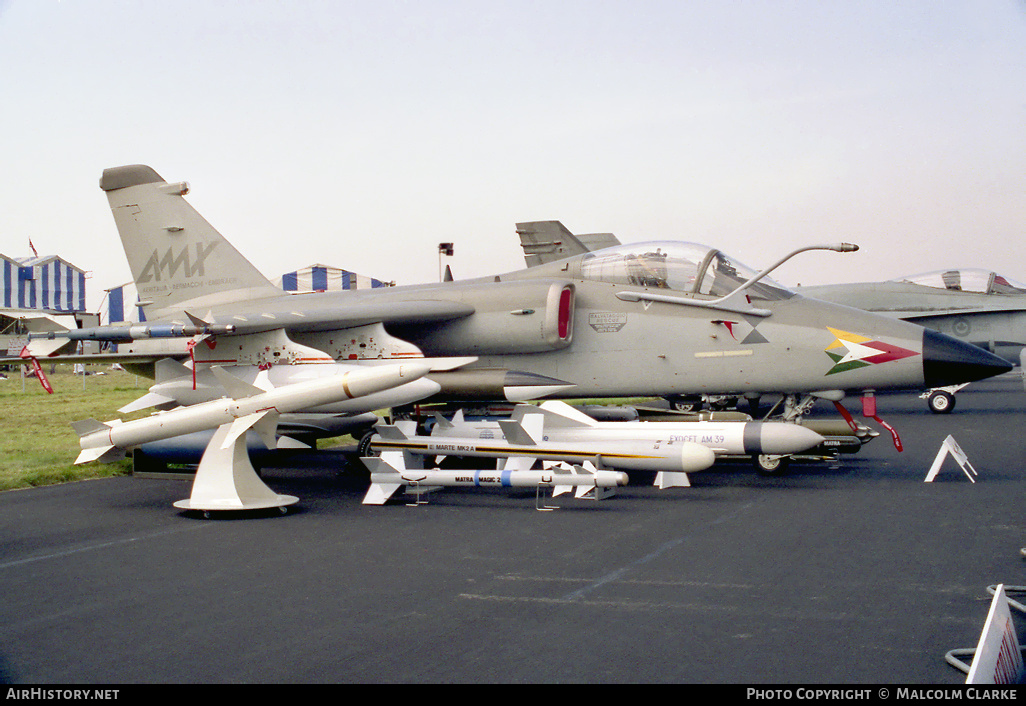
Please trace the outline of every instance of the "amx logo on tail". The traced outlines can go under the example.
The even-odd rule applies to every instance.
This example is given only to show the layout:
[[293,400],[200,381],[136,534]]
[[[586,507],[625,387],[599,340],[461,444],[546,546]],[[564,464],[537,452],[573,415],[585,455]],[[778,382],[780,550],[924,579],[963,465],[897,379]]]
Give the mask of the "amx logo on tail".
[[173,279],[180,270],[182,277],[189,278],[196,276],[204,276],[204,261],[218,244],[217,242],[207,244],[196,242],[195,247],[195,253],[191,257],[188,245],[175,255],[174,247],[170,247],[161,255],[155,248],[137,279],[138,284],[153,281],[159,281],[163,278]]
[[914,356],[916,352],[845,331],[827,327],[830,332],[836,336],[835,341],[824,350],[836,364],[825,374],[829,375],[872,365]]

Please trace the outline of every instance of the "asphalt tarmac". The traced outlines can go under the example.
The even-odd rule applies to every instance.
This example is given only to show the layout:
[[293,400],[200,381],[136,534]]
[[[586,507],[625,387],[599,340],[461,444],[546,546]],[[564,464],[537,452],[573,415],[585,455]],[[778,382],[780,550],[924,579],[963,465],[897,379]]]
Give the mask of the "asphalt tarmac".
[[[693,487],[659,491],[645,474],[631,474],[631,485],[600,502],[558,498],[556,512],[536,511],[534,491],[452,489],[432,494],[427,505],[363,506],[364,480],[337,476],[334,468],[266,471],[265,480],[275,491],[302,499],[286,514],[251,513],[203,518],[171,506],[189,495],[189,482],[127,477],[0,493],[0,676],[6,682],[36,684],[216,683],[498,683],[963,684],[966,676],[943,661],[947,650],[976,646],[990,603],[988,584],[1025,585],[1026,399],[1019,374],[1010,374],[960,392],[954,414],[933,416],[914,394],[880,398],[879,415],[899,430],[905,450],[897,453],[886,431],[859,453],[832,464],[794,464],[785,477],[760,477],[746,464],[730,464],[691,476]],[[948,434],[960,444],[980,476],[974,484],[950,458],[933,484],[922,482]]]

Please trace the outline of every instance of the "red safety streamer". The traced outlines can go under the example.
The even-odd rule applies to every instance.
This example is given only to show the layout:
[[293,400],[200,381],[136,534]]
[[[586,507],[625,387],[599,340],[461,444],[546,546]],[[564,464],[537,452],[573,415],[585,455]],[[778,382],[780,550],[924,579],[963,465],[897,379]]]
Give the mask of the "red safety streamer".
[[867,394],[862,397],[863,405],[863,415],[874,420],[890,432],[896,451],[903,452],[903,446],[896,429],[884,421],[878,416],[877,412],[875,395],[871,394]]
[[877,415],[870,416],[878,423],[885,428],[891,433],[894,445],[898,452],[903,452],[903,447],[900,438],[896,429],[884,421]]
[[36,357],[29,355],[27,347],[24,347],[20,354],[20,357],[28,359],[32,365],[35,375],[40,382],[45,391],[49,394],[53,394],[54,392],[52,387],[42,369]]
[[187,342],[187,347],[192,365],[192,388],[194,392],[196,389],[196,366],[194,349],[198,341],[194,339]]
[[847,423],[852,431],[858,433],[858,427],[852,416],[838,401],[834,401],[833,403],[835,407]]

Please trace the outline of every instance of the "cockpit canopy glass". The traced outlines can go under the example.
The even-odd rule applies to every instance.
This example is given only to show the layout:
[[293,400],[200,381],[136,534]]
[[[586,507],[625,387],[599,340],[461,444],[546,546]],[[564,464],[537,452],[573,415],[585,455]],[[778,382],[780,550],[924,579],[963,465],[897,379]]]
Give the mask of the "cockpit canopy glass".
[[900,278],[896,281],[947,290],[988,294],[1011,295],[1019,295],[1026,294],[1026,285],[988,270],[969,268],[963,269],[934,271]]
[[[758,272],[718,250],[696,243],[669,241],[657,241],[622,245],[597,251],[584,257],[580,268],[583,279],[718,297],[731,293]],[[780,300],[795,296],[793,292],[765,277],[746,291],[753,298],[768,300]]]

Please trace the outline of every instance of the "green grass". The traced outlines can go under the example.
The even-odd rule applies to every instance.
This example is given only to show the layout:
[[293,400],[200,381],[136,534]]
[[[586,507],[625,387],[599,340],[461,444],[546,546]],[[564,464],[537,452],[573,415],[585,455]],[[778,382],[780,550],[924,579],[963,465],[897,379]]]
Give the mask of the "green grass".
[[[125,474],[131,471],[130,459],[105,465],[95,462],[75,466],[74,461],[80,451],[78,437],[70,427],[72,421],[92,417],[101,421],[122,417],[116,410],[145,393],[151,382],[126,372],[108,370],[106,366],[89,366],[90,373],[104,371],[103,375],[74,376],[70,365],[58,365],[53,374],[45,363],[44,368],[54,390],[54,395],[47,394],[36,378],[26,378],[23,383],[18,369],[5,372],[7,380],[0,380],[0,491]],[[136,418],[146,413],[137,413],[130,418]]]
[[[100,421],[137,419],[148,415],[153,410],[144,410],[127,415],[116,412],[119,408],[145,394],[153,381],[122,371],[114,371],[103,365],[87,366],[92,375],[83,376],[73,374],[71,365],[57,365],[54,373],[49,373],[49,365],[44,363],[44,369],[55,393],[48,395],[36,378],[21,379],[19,370],[5,371],[6,380],[0,380],[0,491],[131,474],[131,458],[108,464],[91,462],[76,466],[74,462],[80,451],[78,436],[70,427],[71,422],[92,417]],[[318,449],[354,442],[350,436],[318,440]]]

